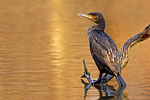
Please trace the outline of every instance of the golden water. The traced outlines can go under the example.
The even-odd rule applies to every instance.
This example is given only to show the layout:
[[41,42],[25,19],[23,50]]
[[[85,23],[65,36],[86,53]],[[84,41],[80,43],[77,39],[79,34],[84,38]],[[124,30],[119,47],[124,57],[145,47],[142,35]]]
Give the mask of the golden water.
[[[94,23],[86,19],[77,16],[78,13],[100,12],[103,14],[106,21],[106,31],[114,40],[119,50],[123,42],[143,30],[150,22],[150,1],[146,0],[128,0],[124,1],[118,0],[90,0],[26,0],[1,0],[0,3],[0,100],[71,100],[83,100],[84,94],[84,85],[80,82],[80,77],[83,73],[83,68],[82,59],[85,58],[89,72],[90,71],[92,79],[96,79],[99,73],[90,54],[90,53],[87,35],[87,29]],[[150,39],[138,44],[130,50],[129,55],[130,60],[127,66],[123,70],[122,76],[126,82],[127,86],[120,97],[116,96],[110,98],[114,100],[121,99],[128,100],[149,100],[150,96],[150,44]],[[96,100],[100,98],[98,90],[93,87],[91,87],[87,94],[86,100]],[[117,89],[118,85],[115,79],[114,79],[107,83],[115,89]]]

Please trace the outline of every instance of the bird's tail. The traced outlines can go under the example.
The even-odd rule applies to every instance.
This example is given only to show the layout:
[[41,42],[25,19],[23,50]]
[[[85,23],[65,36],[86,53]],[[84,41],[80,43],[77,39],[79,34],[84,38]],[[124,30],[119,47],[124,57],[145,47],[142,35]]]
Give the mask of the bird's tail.
[[120,63],[122,66],[122,68],[126,66],[128,62],[129,58],[128,60],[128,53],[129,49],[135,45],[136,44],[149,38],[150,36],[150,23],[143,31],[129,39],[124,43],[123,44],[121,47],[120,51],[119,60],[120,58]]

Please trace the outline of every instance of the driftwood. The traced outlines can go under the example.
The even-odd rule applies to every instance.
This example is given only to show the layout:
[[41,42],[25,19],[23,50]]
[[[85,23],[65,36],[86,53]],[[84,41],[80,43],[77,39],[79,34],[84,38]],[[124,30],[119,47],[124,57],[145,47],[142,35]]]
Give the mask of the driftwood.
[[121,47],[120,52],[119,59],[122,66],[123,67],[125,67],[127,65],[129,58],[128,57],[128,53],[130,49],[131,48],[138,43],[147,39],[150,37],[150,24],[146,27],[145,28],[142,32],[141,32],[129,39],[124,43],[123,44]]

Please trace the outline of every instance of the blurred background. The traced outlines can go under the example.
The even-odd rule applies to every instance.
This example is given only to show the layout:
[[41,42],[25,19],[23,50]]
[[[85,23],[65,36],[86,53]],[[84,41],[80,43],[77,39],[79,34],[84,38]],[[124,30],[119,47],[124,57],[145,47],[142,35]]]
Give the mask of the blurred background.
[[[0,100],[70,100],[84,100],[84,85],[80,82],[80,77],[84,72],[82,60],[84,57],[88,68],[88,69],[91,74],[92,79],[97,79],[99,72],[91,56],[89,48],[89,42],[87,36],[87,31],[90,26],[94,24],[94,23],[84,18],[76,16],[79,13],[83,13],[87,14],[91,12],[101,12],[106,20],[106,27],[105,32],[111,36],[115,42],[119,51],[121,46],[125,41],[143,30],[150,22],[150,0],[123,0],[125,1],[117,0],[70,0],[1,0],[0,3]],[[129,51],[129,63],[123,70],[122,75],[128,87],[123,92],[120,99],[129,100],[149,100],[150,96],[150,44],[150,39],[149,39],[138,44]],[[93,87],[87,93],[86,99],[91,100],[96,100],[100,98],[98,90]],[[107,83],[117,89],[118,85],[114,77],[114,79]],[[118,99],[115,95],[112,100],[116,100]]]

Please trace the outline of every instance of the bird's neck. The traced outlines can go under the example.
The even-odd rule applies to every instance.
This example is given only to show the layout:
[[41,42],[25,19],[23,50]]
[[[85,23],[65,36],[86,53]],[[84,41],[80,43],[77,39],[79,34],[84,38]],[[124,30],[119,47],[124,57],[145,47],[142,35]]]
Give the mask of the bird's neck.
[[97,27],[102,30],[104,31],[105,27],[105,20],[103,19],[98,22],[97,23]]
[[91,26],[88,30],[88,34],[90,31],[95,31],[93,30],[98,31],[103,31],[104,33],[105,27],[105,22],[104,18],[102,19],[101,20],[96,22],[97,25],[95,25]]
[[91,26],[88,30],[88,32],[96,30],[94,31],[104,31],[105,27],[97,25],[95,25]]

